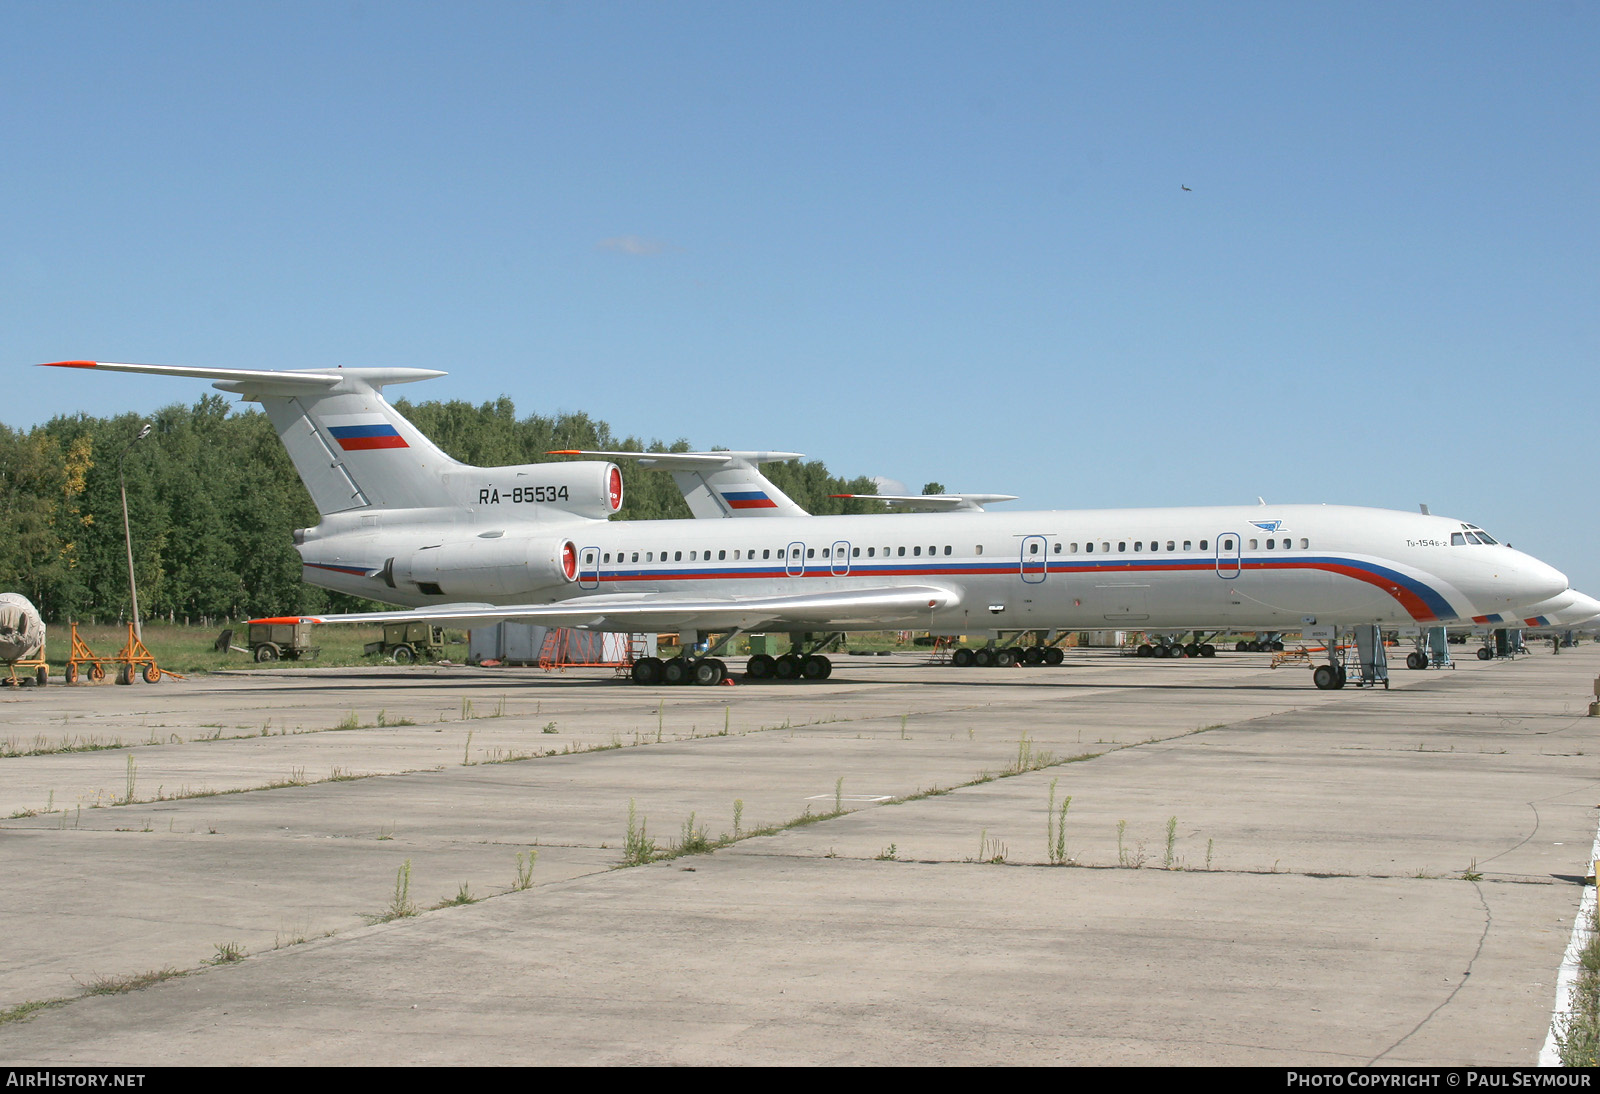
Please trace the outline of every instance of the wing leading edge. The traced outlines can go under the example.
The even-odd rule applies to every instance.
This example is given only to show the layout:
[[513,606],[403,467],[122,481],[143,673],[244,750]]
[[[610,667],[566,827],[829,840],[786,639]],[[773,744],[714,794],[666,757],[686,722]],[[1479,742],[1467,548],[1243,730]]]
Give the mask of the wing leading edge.
[[509,621],[612,631],[695,629],[704,631],[838,627],[893,627],[926,624],[930,614],[958,607],[961,599],[954,590],[937,585],[910,585],[751,598],[699,599],[588,597],[540,605],[445,605],[411,610],[293,617],[319,623],[382,624],[400,622],[423,622],[461,626],[480,626]]

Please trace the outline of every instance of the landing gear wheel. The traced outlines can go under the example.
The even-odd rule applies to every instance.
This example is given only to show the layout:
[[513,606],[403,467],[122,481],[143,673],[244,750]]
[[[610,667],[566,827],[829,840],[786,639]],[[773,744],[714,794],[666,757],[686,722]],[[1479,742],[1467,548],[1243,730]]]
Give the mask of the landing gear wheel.
[[1044,652],[1039,646],[1025,648],[1022,653],[1022,663],[1026,666],[1038,666],[1043,664],[1044,660]]
[[663,663],[659,658],[651,657],[645,657],[636,662],[633,666],[631,676],[634,683],[642,685],[655,685],[661,682],[663,674]]
[[1149,643],[1144,643],[1137,648],[1136,655],[1142,658],[1148,658],[1157,656],[1157,648],[1153,645]]
[[747,678],[754,680],[762,680],[770,678],[774,675],[775,659],[769,654],[755,654],[750,657],[747,663],[746,672]]
[[700,686],[715,686],[721,683],[726,676],[726,667],[719,659],[706,659],[694,664],[692,671],[693,683]]
[[1207,658],[1214,658],[1216,655],[1216,648],[1213,644],[1207,643],[1203,643],[1199,645],[1200,656]]
[[1044,652],[1044,661],[1047,666],[1060,666],[1064,661],[1064,653],[1060,648],[1054,647],[1049,647]]
[[1313,675],[1313,682],[1316,688],[1323,690],[1330,690],[1337,687],[1335,670],[1329,665],[1322,665],[1315,668]]
[[272,643],[265,643],[256,647],[254,656],[257,663],[269,663],[279,660],[280,653],[279,647]]
[[1274,640],[1270,645],[1270,649],[1274,652],[1283,652],[1285,647],[1282,641]]
[[958,667],[971,667],[975,662],[974,652],[967,648],[963,647],[955,650],[952,656],[952,663]]
[[1191,658],[1197,658],[1201,656],[1201,651],[1198,643],[1189,643],[1184,646],[1185,655]]
[[415,650],[407,644],[400,644],[391,649],[390,654],[397,665],[408,665],[414,663],[417,658]]
[[1406,661],[1407,669],[1418,670],[1425,669],[1427,664],[1426,657],[1419,652],[1413,652],[1407,654]]
[[1336,681],[1333,686],[1337,689],[1341,689],[1346,686],[1347,678],[1347,671],[1342,665],[1336,667]]
[[1480,647],[1477,651],[1477,658],[1484,661],[1491,660],[1493,656],[1493,652],[1487,647]]
[[1235,645],[1235,652],[1249,652],[1249,642],[1242,640],[1238,640]]
[[802,664],[802,674],[806,679],[815,680],[827,679],[831,674],[831,661],[823,655],[810,655],[805,658]]
[[1006,648],[995,651],[995,663],[997,667],[1008,668],[1015,667],[1017,663],[1016,650],[1009,648]]
[[801,659],[796,655],[791,653],[780,656],[776,659],[773,676],[781,680],[794,680],[800,676],[801,668]]
[[984,668],[994,667],[996,663],[996,651],[987,648],[974,651],[974,663],[977,667]]
[[663,666],[663,682],[668,685],[679,685],[687,683],[691,679],[692,673],[690,664],[680,657],[666,661]]

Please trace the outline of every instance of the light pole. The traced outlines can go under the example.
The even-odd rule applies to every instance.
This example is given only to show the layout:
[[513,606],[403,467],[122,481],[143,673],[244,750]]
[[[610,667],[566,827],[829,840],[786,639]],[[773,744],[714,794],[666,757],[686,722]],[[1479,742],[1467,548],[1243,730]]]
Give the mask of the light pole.
[[148,436],[152,429],[152,423],[145,423],[139,432],[124,448],[118,458],[118,473],[123,515],[132,611],[132,621],[136,638],[142,643],[142,632],[138,606],[126,493],[123,471],[123,460],[134,445]]

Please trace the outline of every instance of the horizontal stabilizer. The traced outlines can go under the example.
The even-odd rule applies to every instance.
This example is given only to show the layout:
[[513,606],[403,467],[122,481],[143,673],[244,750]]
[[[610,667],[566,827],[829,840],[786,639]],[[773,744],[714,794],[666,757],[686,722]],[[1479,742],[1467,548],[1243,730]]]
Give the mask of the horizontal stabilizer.
[[688,470],[713,470],[742,463],[755,464],[784,461],[803,458],[803,453],[728,451],[682,453],[570,450],[557,450],[546,454],[633,460],[642,468],[667,471]]
[[368,368],[304,370],[251,370],[86,361],[47,362],[41,367],[65,367],[169,376],[218,381],[214,386],[232,392],[284,392],[329,390],[353,377],[377,389],[389,384],[419,381],[447,375],[443,371],[412,368]]
[[893,495],[837,494],[832,497],[880,501],[890,506],[910,511],[931,512],[983,511],[983,505],[1016,500],[1018,496],[991,494]]

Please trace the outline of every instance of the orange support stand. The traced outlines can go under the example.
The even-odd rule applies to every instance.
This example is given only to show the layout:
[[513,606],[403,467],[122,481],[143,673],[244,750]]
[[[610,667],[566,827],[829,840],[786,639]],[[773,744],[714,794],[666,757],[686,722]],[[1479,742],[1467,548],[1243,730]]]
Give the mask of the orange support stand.
[[71,629],[72,649],[65,675],[66,683],[76,683],[81,671],[94,683],[103,680],[106,673],[105,665],[114,663],[119,665],[116,682],[120,684],[133,684],[141,674],[146,683],[156,683],[166,674],[182,679],[182,675],[159,667],[154,657],[139,637],[132,623],[128,623],[128,640],[115,657],[103,658],[95,654],[80,637],[75,622]]

